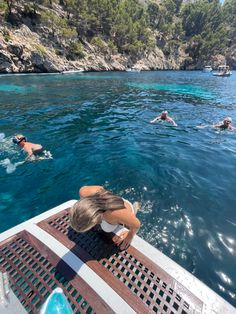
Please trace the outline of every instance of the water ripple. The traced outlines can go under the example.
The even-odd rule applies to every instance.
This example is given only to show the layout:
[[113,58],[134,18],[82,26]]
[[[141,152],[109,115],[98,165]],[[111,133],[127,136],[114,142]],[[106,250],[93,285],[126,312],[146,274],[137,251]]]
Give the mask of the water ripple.
[[[83,185],[100,184],[133,202],[138,200],[142,205],[138,215],[142,223],[139,235],[190,271],[230,302],[236,305],[235,297],[236,285],[235,261],[236,243],[235,181],[236,133],[227,131],[221,132],[211,128],[212,124],[222,120],[226,116],[231,116],[234,124],[236,120],[235,101],[236,97],[235,80],[235,73],[229,78],[222,80],[197,72],[173,71],[153,71],[130,75],[126,73],[87,73],[70,76],[54,75],[9,76],[1,77],[2,89],[12,89],[7,92],[2,92],[0,100],[0,134],[4,133],[5,137],[0,140],[0,174],[1,192],[0,219],[7,222],[1,226],[1,231],[70,199],[78,198],[78,190]],[[32,142],[40,143],[53,154],[54,159],[20,165],[13,173],[7,173],[2,162],[8,158],[12,164],[23,161],[25,157],[24,153],[11,143],[11,137],[17,133],[24,133]],[[150,120],[164,110],[168,110],[169,114],[176,120],[178,127],[174,127],[167,123],[150,124]],[[205,126],[200,130],[199,125]]]

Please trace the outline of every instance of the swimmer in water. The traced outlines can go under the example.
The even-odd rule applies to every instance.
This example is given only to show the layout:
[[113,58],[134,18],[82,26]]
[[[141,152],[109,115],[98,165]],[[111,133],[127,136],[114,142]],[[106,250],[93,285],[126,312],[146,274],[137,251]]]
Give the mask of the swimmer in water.
[[149,122],[151,123],[155,123],[157,121],[162,120],[167,121],[171,123],[175,126],[177,126],[176,122],[168,115],[168,111],[164,111],[154,119]]
[[43,153],[43,148],[41,144],[35,144],[27,141],[27,139],[24,135],[20,134],[18,134],[12,139],[13,143],[14,143],[21,147],[27,154],[26,160],[31,159],[32,157],[35,159],[40,159],[39,154]]
[[224,118],[223,122],[213,125],[214,128],[218,128],[222,130],[228,129],[231,130],[236,131],[236,127],[235,127],[231,125],[232,121],[232,118],[231,117],[228,117]]

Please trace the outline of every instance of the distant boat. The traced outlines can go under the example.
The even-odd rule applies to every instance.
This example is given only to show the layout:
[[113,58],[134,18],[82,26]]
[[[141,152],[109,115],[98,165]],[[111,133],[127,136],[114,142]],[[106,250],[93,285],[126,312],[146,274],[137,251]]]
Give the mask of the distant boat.
[[205,66],[204,65],[203,72],[211,72],[213,70],[211,66]]
[[232,71],[231,73],[229,66],[225,65],[220,65],[217,70],[217,71],[212,73],[214,77],[215,76],[223,77],[227,77],[231,75],[232,75]]
[[126,69],[126,72],[140,72],[141,70],[137,68],[131,67],[133,68],[130,68]]
[[81,69],[79,70],[74,70],[62,71],[61,74],[74,74],[83,72],[85,71]]

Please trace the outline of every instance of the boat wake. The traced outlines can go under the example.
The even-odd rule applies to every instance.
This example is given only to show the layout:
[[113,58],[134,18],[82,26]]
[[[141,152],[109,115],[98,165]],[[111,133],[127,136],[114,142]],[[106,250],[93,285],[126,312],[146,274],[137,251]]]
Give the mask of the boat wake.
[[27,159],[29,161],[35,161],[42,160],[53,159],[53,157],[50,151],[44,150],[40,156],[36,156],[34,155]]
[[4,133],[0,133],[0,142],[5,138],[5,134]]
[[19,166],[25,163],[25,161],[15,162],[17,163],[11,163],[10,159],[8,158],[5,159],[0,161],[0,165],[4,167],[5,169],[6,167],[6,173],[8,173],[9,174],[14,172],[18,166]]

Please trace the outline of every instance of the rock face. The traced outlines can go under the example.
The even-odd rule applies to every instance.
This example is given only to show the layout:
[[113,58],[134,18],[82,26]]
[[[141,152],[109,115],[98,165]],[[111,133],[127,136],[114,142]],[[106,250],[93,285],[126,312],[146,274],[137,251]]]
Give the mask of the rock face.
[[108,51],[104,53],[87,43],[85,45],[84,57],[74,61],[67,60],[65,56],[59,55],[54,47],[49,47],[42,43],[38,34],[30,30],[26,25],[22,25],[19,29],[15,30],[5,26],[0,27],[0,73],[7,73],[32,72],[59,72],[67,70],[82,70],[89,71],[124,70],[130,67],[135,67],[141,70],[170,69],[177,69],[181,68],[184,59],[183,55],[183,51],[174,55],[169,56],[165,56],[161,49],[158,48],[135,60],[131,60],[129,56],[118,54],[113,54]]
[[[13,29],[8,25],[0,26],[0,73],[18,73],[23,72],[27,73],[34,72],[58,72],[70,70],[100,71],[117,70],[123,71],[130,67],[134,67],[141,70],[167,70],[190,69],[202,69],[203,63],[194,64],[193,62],[185,52],[183,47],[172,47],[168,53],[164,54],[163,50],[157,47],[151,51],[146,53],[138,58],[133,59],[129,56],[123,55],[117,53],[111,52],[107,46],[104,51],[84,41],[84,55],[76,60],[72,61],[67,59],[63,53],[59,54],[55,47],[37,33],[30,30],[27,26],[23,24],[17,29]],[[236,48],[225,57],[220,55],[214,56],[207,62],[215,68],[220,64],[230,63],[236,68]],[[47,32],[47,29],[42,29],[41,31]]]
[[38,34],[31,32],[27,26],[23,25],[20,29],[14,30],[10,30],[5,27],[0,28],[0,71],[3,73],[7,73],[14,72],[12,73],[23,72],[57,72],[63,69],[64,62],[60,58],[56,56],[55,52],[43,46],[40,41]]
[[13,65],[12,61],[11,56],[10,54],[2,50],[0,52],[0,72],[4,73],[8,73],[13,72]]

